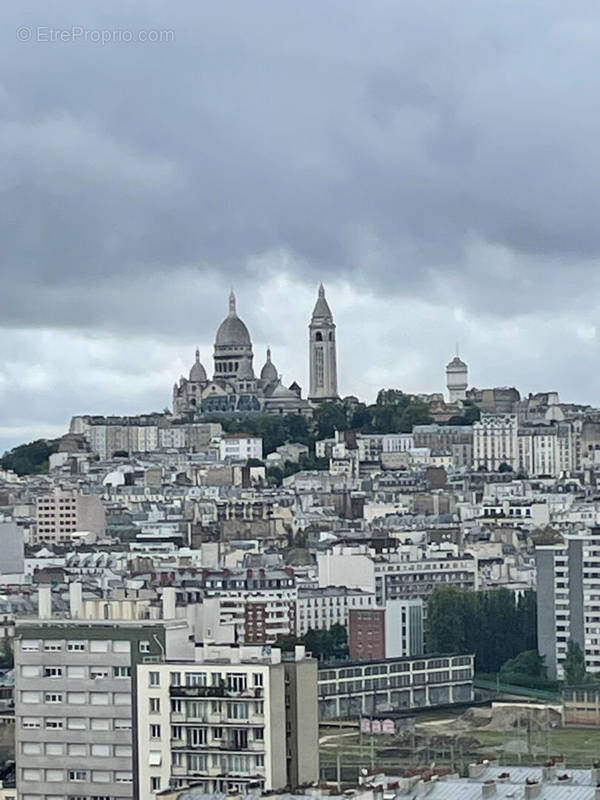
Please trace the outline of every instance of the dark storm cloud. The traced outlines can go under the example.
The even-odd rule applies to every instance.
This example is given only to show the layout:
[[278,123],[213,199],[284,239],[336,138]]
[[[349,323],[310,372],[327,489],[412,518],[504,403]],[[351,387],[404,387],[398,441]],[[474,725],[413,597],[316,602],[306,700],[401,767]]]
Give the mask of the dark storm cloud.
[[[242,314],[255,338],[257,364],[267,341],[275,346],[277,368],[305,383],[305,327],[319,279],[336,288],[333,304],[338,324],[342,391],[372,396],[382,384],[439,392],[451,340],[460,339],[475,384],[515,383],[530,390],[556,387],[571,400],[598,398],[596,324],[600,282],[600,129],[599,94],[600,6],[595,2],[540,0],[333,1],[168,2],[164,0],[21,2],[2,6],[0,61],[0,273],[0,441],[14,431],[59,424],[74,413],[139,411],[166,406],[171,382],[185,370],[197,341],[207,367],[216,325],[225,313],[228,287],[235,284]],[[73,26],[90,31],[172,31],[174,42],[38,41],[40,28],[70,32]],[[19,28],[30,28],[32,41],[17,41]]]
[[[4,322],[56,322],[57,288],[70,297],[69,307],[58,303],[64,325],[123,324],[121,304],[99,303],[97,292],[123,286],[123,280],[177,281],[180,271],[221,272],[224,284],[256,279],[248,260],[264,253],[292,253],[310,283],[323,274],[370,285],[373,290],[425,296],[440,303],[453,298],[495,314],[554,303],[548,275],[570,296],[579,294],[582,280],[594,282],[600,239],[596,218],[600,180],[600,114],[594,109],[600,81],[596,64],[600,32],[600,8],[593,3],[523,2],[287,3],[262,1],[250,3],[188,3],[21,4],[4,8],[0,148],[4,165],[1,192],[2,271],[8,283],[0,305]],[[174,43],[17,42],[14,31],[20,25],[62,28],[173,30]],[[509,308],[499,309],[496,299],[514,294],[514,276],[502,266],[472,265],[469,254],[474,242],[491,263],[499,246],[513,254],[518,291]],[[144,304],[132,303],[126,320],[135,329],[144,313]],[[276,273],[282,264],[275,254],[261,268]],[[39,294],[35,316],[28,296],[32,284]]]

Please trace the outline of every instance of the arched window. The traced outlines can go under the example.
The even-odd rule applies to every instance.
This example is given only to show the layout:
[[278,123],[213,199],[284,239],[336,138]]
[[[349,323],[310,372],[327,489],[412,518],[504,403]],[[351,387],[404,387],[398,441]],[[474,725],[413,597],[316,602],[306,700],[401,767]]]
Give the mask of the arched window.
[[322,333],[319,330],[316,334],[315,339],[319,342],[323,341]]
[[328,337],[329,341],[333,341],[333,332],[329,332],[329,333]]

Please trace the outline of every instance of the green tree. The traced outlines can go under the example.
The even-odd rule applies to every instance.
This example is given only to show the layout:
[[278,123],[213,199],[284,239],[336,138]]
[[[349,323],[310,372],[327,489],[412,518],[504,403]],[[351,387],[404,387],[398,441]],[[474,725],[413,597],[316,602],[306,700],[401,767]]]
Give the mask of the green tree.
[[13,470],[18,476],[47,472],[49,467],[49,456],[58,451],[58,440],[52,440],[40,439],[26,444],[20,445],[5,453],[0,460],[0,466],[6,470]]
[[536,612],[535,593],[527,592],[517,600],[512,592],[506,589],[473,592],[452,587],[437,587],[429,598],[427,609],[427,645],[429,652],[474,652],[476,657],[476,669],[480,672],[496,672],[506,661],[522,652],[536,648]]
[[344,430],[348,427],[346,415],[344,408],[340,403],[331,401],[320,404],[315,411],[314,416],[314,423],[317,439],[331,438],[336,430]]
[[579,644],[570,638],[567,644],[567,651],[563,666],[565,683],[573,685],[584,683],[586,679],[586,671],[585,658],[582,650]]
[[507,676],[511,674],[517,674],[545,678],[546,676],[545,657],[540,655],[537,650],[527,650],[508,660],[501,666],[500,671],[501,676]]

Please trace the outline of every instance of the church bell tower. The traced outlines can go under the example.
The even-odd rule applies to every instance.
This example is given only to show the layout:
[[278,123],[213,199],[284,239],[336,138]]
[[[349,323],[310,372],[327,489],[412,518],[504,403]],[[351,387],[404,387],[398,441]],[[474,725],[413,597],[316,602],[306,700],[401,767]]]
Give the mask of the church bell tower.
[[309,354],[310,382],[309,401],[314,403],[338,399],[335,326],[332,314],[326,299],[323,285],[321,284],[318,291],[318,298],[314,308],[309,328]]

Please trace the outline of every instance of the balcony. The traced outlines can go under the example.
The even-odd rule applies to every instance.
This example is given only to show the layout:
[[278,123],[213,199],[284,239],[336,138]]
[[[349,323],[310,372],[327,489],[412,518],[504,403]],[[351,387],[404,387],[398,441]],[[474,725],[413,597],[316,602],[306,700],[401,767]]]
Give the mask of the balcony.
[[219,686],[170,686],[170,697],[205,698],[222,698],[246,700],[261,699],[265,696],[263,687],[258,687],[248,688],[244,690],[233,690],[223,684]]

